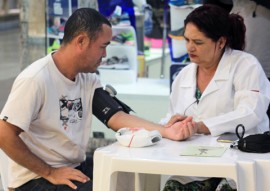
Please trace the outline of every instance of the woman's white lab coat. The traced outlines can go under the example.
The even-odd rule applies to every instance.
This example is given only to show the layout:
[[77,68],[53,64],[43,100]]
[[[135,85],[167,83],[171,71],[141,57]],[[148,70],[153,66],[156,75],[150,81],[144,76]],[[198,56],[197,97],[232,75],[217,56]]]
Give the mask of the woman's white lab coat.
[[192,116],[195,121],[202,121],[209,129],[212,136],[216,136],[226,132],[235,132],[235,127],[239,124],[244,124],[247,133],[252,133],[263,132],[269,130],[269,121],[266,113],[270,99],[270,84],[260,64],[256,58],[250,54],[241,51],[233,50],[227,48],[222,58],[212,79],[206,88],[199,100],[195,99],[196,80],[197,64],[191,63],[182,69],[174,81],[172,86],[172,90],[170,98],[170,102],[169,111],[165,119],[161,120],[165,123],[169,120],[171,116],[178,113],[183,115]]

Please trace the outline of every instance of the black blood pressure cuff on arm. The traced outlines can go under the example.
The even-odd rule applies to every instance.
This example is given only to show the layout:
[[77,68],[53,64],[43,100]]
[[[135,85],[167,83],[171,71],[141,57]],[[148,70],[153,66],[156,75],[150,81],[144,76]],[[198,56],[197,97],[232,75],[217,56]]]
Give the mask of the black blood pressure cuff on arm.
[[112,97],[109,94],[109,93],[102,88],[97,88],[95,91],[93,101],[93,107],[92,105],[93,114],[102,122],[106,125],[111,117],[117,112],[119,111],[123,111],[123,107]]

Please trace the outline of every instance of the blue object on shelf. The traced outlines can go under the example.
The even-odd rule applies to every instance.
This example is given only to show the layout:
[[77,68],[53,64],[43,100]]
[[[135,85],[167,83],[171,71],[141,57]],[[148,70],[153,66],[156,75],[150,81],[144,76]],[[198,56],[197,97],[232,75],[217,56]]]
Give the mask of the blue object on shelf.
[[116,6],[120,6],[122,9],[122,13],[127,13],[129,16],[130,22],[132,26],[136,29],[136,20],[133,5],[133,1],[131,0],[98,0],[98,4],[99,12],[106,17],[110,17],[113,13],[116,7]]
[[170,53],[171,61],[177,63],[181,63],[185,60],[189,59],[189,57],[187,53],[177,58],[173,57],[173,55],[172,42],[171,38],[167,38],[170,51]]

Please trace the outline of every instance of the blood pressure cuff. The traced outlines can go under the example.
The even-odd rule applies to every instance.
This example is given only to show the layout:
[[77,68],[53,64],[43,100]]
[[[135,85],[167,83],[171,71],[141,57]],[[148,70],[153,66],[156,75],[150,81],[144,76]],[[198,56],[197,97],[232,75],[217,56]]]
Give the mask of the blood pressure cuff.
[[238,147],[238,149],[245,152],[256,153],[265,153],[270,152],[270,132],[268,131],[265,132],[261,134],[254,134],[244,137],[245,132],[245,128],[244,125],[240,124],[236,126],[236,134],[239,139],[231,144],[231,148]]
[[238,142],[238,149],[245,152],[258,153],[265,153],[270,152],[270,135],[269,131],[267,131],[262,134],[258,134],[248,135],[248,136],[244,138],[240,138]]
[[111,97],[107,91],[103,90],[103,88],[97,88],[95,91],[93,101],[93,107],[92,105],[93,114],[102,122],[106,125],[111,117],[117,112],[119,111],[123,111],[123,107],[112,97]]

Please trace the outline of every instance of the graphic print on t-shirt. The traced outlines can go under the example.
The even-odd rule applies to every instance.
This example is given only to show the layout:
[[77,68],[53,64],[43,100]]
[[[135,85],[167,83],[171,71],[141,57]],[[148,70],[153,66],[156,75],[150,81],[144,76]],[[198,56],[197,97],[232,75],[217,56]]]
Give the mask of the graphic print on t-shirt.
[[78,123],[82,118],[82,105],[81,98],[79,98],[72,100],[67,99],[67,97],[65,96],[61,96],[63,97],[59,99],[60,109],[60,119],[62,122],[62,126],[64,130],[68,131],[68,129]]

